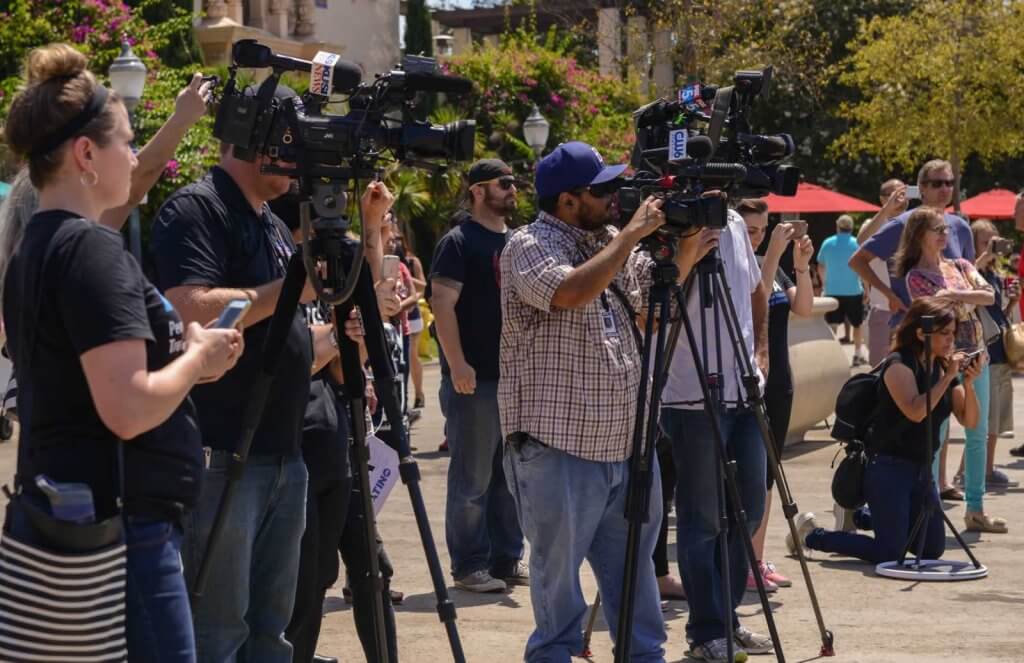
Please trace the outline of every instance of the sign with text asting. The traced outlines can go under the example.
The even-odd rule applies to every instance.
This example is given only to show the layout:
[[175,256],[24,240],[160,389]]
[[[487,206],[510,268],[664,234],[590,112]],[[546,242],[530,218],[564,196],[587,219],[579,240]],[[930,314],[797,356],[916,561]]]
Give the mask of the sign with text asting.
[[399,459],[396,451],[375,435],[367,435],[367,442],[370,456],[368,465],[370,490],[373,501],[375,515],[379,514],[382,509],[387,498],[399,479]]

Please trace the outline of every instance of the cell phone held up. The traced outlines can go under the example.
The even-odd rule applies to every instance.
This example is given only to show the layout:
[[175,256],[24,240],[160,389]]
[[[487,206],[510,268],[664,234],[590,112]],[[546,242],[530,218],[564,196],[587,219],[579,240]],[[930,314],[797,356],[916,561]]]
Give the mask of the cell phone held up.
[[797,240],[801,239],[807,235],[808,222],[805,220],[795,220],[786,222],[793,228],[793,233],[791,237],[792,240]]
[[225,329],[230,329],[237,328],[242,322],[251,306],[251,301],[248,299],[236,299],[229,302],[225,307],[213,326],[214,328]]
[[1013,240],[1009,238],[996,238],[992,240],[991,246],[994,254],[1001,256],[1009,256],[1013,251]]
[[382,264],[381,275],[381,279],[399,279],[399,267],[400,257],[396,255],[384,255]]

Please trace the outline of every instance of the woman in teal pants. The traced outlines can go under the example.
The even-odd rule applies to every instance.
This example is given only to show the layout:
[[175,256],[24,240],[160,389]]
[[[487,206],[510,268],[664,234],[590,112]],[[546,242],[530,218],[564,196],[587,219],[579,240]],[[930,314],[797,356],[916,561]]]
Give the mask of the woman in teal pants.
[[[945,247],[949,230],[942,210],[922,207],[911,213],[903,232],[899,249],[894,258],[895,275],[905,278],[911,299],[927,296],[938,296],[953,302],[957,320],[956,333],[956,349],[970,352],[985,349],[982,327],[975,311],[978,306],[988,306],[994,302],[994,290],[969,261],[961,259],[953,260],[943,257],[942,252]],[[1006,520],[985,514],[983,503],[987,455],[988,411],[990,400],[990,372],[985,353],[986,365],[974,383],[981,414],[977,426],[967,429],[964,454],[965,466],[964,479],[966,498],[965,526],[967,530],[1000,533],[1007,532]],[[943,424],[942,440],[948,427],[948,421]],[[938,459],[932,469],[938,475]]]

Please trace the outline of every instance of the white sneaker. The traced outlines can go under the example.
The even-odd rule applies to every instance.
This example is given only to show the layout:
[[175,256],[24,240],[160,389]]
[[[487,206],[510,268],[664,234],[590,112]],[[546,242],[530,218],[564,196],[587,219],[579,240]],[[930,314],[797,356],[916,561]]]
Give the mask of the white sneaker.
[[773,640],[770,637],[752,632],[746,627],[741,625],[734,631],[734,639],[738,646],[748,653],[757,655],[764,654],[771,654],[774,650]]
[[507,585],[503,580],[492,577],[488,571],[484,570],[480,570],[469,574],[461,578],[455,579],[455,586],[461,589],[474,592],[481,593],[503,592],[507,590]]
[[[798,515],[795,523],[799,544],[802,548],[806,548],[805,541],[807,535],[819,527],[816,521],[815,513],[810,512],[806,512]],[[786,546],[791,555],[797,555],[797,542],[794,541],[791,533],[787,533],[786,538]]]
[[[690,648],[692,649],[686,654],[691,658],[698,660],[706,661],[710,663],[729,663],[728,658],[728,647],[726,638],[718,638]],[[738,646],[734,648],[733,663],[745,663],[748,659],[747,653],[740,647]]]

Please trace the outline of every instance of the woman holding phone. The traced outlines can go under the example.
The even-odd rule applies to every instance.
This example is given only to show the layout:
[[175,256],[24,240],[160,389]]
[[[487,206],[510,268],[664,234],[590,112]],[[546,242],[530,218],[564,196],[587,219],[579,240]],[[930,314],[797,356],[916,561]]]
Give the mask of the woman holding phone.
[[[990,375],[982,325],[975,309],[991,305],[996,301],[993,288],[968,260],[945,258],[942,254],[949,232],[942,210],[922,206],[911,213],[901,236],[900,245],[894,257],[895,275],[905,279],[911,299],[933,296],[948,300],[951,304],[956,318],[955,343],[957,349],[968,353],[981,350],[983,359],[976,386],[981,415],[974,425],[967,427],[964,455],[964,480],[966,505],[965,524],[967,530],[997,533],[1007,533],[1006,520],[985,514],[983,506],[987,450],[988,418],[990,395]],[[934,470],[944,497],[954,497],[945,484],[945,457],[940,453]],[[948,426],[948,421],[942,425],[941,439],[945,439]]]
[[[930,465],[940,446],[941,435],[936,425],[931,427],[931,440],[927,435],[927,406],[930,390],[931,416],[935,424],[953,414],[966,428],[973,428],[983,419],[975,386],[983,370],[984,358],[979,354],[971,359],[955,345],[958,323],[955,303],[944,298],[924,297],[915,300],[897,330],[891,354],[883,361],[878,406],[866,442],[869,458],[864,479],[864,490],[871,512],[874,536],[842,531],[831,531],[818,527],[813,514],[801,514],[797,520],[799,542],[808,549],[853,556],[875,564],[898,559],[903,552],[912,528],[925,505],[933,505],[936,511],[918,537],[924,536],[922,558],[940,559],[945,549],[944,521],[939,515],[939,498],[930,473]],[[924,317],[932,317],[934,333],[926,337],[922,324]],[[931,366],[926,365],[925,342],[930,343]],[[921,542],[919,537],[910,548],[915,551]],[[787,536],[790,551],[795,543]]]
[[[85,56],[67,44],[58,44],[32,50],[26,63],[27,87],[12,101],[5,128],[7,144],[26,162],[40,202],[8,267],[2,307],[19,384],[19,408],[22,425],[17,472],[19,497],[48,512],[53,508],[35,482],[42,475],[58,485],[74,482],[89,487],[96,522],[123,513],[127,551],[127,646],[129,661],[195,661],[195,647],[189,603],[180,566],[181,519],[197,500],[203,463],[200,435],[188,393],[197,382],[218,379],[235,364],[243,349],[242,335],[235,329],[206,329],[194,323],[185,328],[173,307],[146,279],[136,261],[124,250],[121,234],[98,223],[103,212],[127,203],[136,160],[131,148],[132,132],[124,102],[89,73]],[[6,534],[43,545],[46,541],[16,509],[4,524]]]

